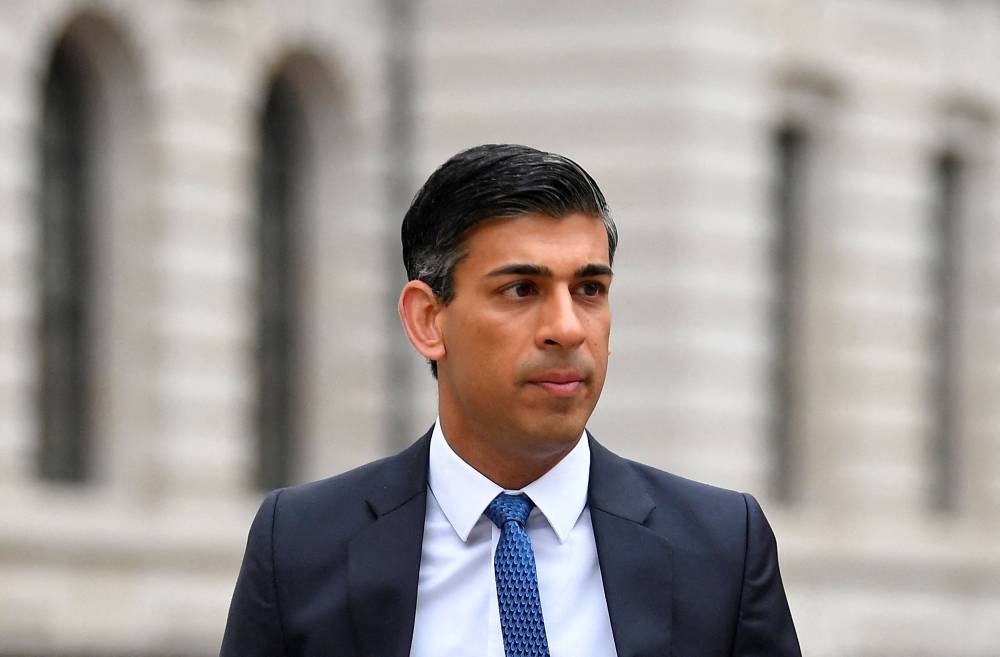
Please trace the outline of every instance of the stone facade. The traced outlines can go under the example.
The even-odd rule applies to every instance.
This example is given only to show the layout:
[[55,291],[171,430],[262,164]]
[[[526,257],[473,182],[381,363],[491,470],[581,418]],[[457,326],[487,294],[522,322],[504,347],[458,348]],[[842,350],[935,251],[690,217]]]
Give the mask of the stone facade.
[[[630,3],[271,1],[11,0],[0,7],[0,510],[0,655],[197,657],[216,653],[247,529],[261,494],[251,484],[253,298],[256,123],[271,75],[287,74],[305,105],[310,145],[300,213],[302,441],[294,461],[297,480],[321,477],[395,451],[434,420],[433,383],[398,331],[394,299],[402,279],[397,244],[402,207],[419,182],[447,156],[470,144],[513,141],[565,153],[583,164],[603,186],[622,232],[613,299],[615,322],[608,384],[590,428],[612,449],[683,475],[752,492],[760,498],[778,536],[785,581],[804,651],[809,656],[995,656],[1000,640],[1000,261],[1000,196],[994,190],[998,154],[1000,6],[984,0],[694,0]],[[95,95],[94,231],[95,477],[82,485],[49,484],[34,476],[38,238],[36,220],[40,86],[53,44],[65,35],[88,55]],[[783,299],[772,259],[775,248],[773,134],[786,125],[809,135],[808,173],[799,180],[793,295]],[[943,255],[935,223],[935,157],[954,152],[965,164],[948,306],[934,284]],[[794,393],[790,456],[776,469],[772,369],[783,348]],[[946,401],[934,383],[943,324],[953,337]],[[945,466],[933,439],[944,403],[954,410]],[[774,340],[774,307],[788,304],[793,340]],[[950,503],[940,510],[934,500],[946,464]]]

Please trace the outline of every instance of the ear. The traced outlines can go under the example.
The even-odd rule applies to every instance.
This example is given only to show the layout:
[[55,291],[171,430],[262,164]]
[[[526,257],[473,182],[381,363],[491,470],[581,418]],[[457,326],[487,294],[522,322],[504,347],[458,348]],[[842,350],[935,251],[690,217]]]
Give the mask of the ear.
[[440,360],[446,353],[442,336],[437,324],[437,316],[443,305],[429,286],[422,281],[412,280],[405,285],[399,297],[398,310],[406,336],[419,354],[428,360],[435,361]]

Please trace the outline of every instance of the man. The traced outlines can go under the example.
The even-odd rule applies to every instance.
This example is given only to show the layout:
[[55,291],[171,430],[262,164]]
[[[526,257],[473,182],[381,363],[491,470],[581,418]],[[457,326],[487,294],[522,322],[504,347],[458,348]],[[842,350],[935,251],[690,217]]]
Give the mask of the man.
[[409,341],[430,363],[439,389],[439,417],[433,428],[403,453],[326,480],[273,492],[266,499],[253,523],[222,646],[222,657],[339,656],[406,657],[550,655],[560,657],[664,655],[784,657],[801,654],[779,575],[774,537],[753,497],[692,482],[621,458],[606,450],[584,430],[605,382],[610,327],[609,294],[617,232],[597,183],[568,158],[520,146],[489,144],[458,153],[432,175],[414,199],[402,225],[403,254],[409,279],[399,298],[399,313]]

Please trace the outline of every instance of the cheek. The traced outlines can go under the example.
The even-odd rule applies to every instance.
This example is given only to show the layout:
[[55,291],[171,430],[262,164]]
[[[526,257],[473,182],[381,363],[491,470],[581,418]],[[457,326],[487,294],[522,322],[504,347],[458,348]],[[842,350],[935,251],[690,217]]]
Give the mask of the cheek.
[[452,335],[450,354],[456,361],[456,365],[461,368],[469,382],[478,381],[480,385],[489,385],[498,380],[505,371],[514,368],[516,361],[515,339],[510,330],[512,323],[481,321],[463,326],[461,331]]
[[609,346],[610,332],[610,316],[600,316],[592,319],[588,328],[588,333],[589,337],[588,342],[595,351],[595,353],[606,352]]

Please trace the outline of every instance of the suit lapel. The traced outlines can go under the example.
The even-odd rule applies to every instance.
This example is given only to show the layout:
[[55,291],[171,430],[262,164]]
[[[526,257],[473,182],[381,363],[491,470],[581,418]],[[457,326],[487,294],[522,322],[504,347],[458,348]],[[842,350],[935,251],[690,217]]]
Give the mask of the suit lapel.
[[588,497],[602,577],[618,657],[635,657],[670,654],[672,607],[672,561],[670,543],[644,525],[655,505],[645,490],[642,481],[629,463],[604,448],[590,437],[591,471]]
[[352,619],[354,624],[361,654],[367,657],[405,657],[409,654],[413,631],[426,505],[427,473],[430,432],[411,447],[391,460],[365,500],[374,517],[373,523],[352,539],[348,547],[348,592]]
[[[655,505],[631,465],[590,438],[591,472],[588,500],[611,623],[618,657],[636,657],[670,654],[672,603],[671,547],[666,539],[644,526]],[[370,657],[407,657],[412,639],[426,506],[427,474],[430,432],[390,462],[366,498],[374,522],[351,541],[348,548],[348,574],[350,607],[361,654]]]

